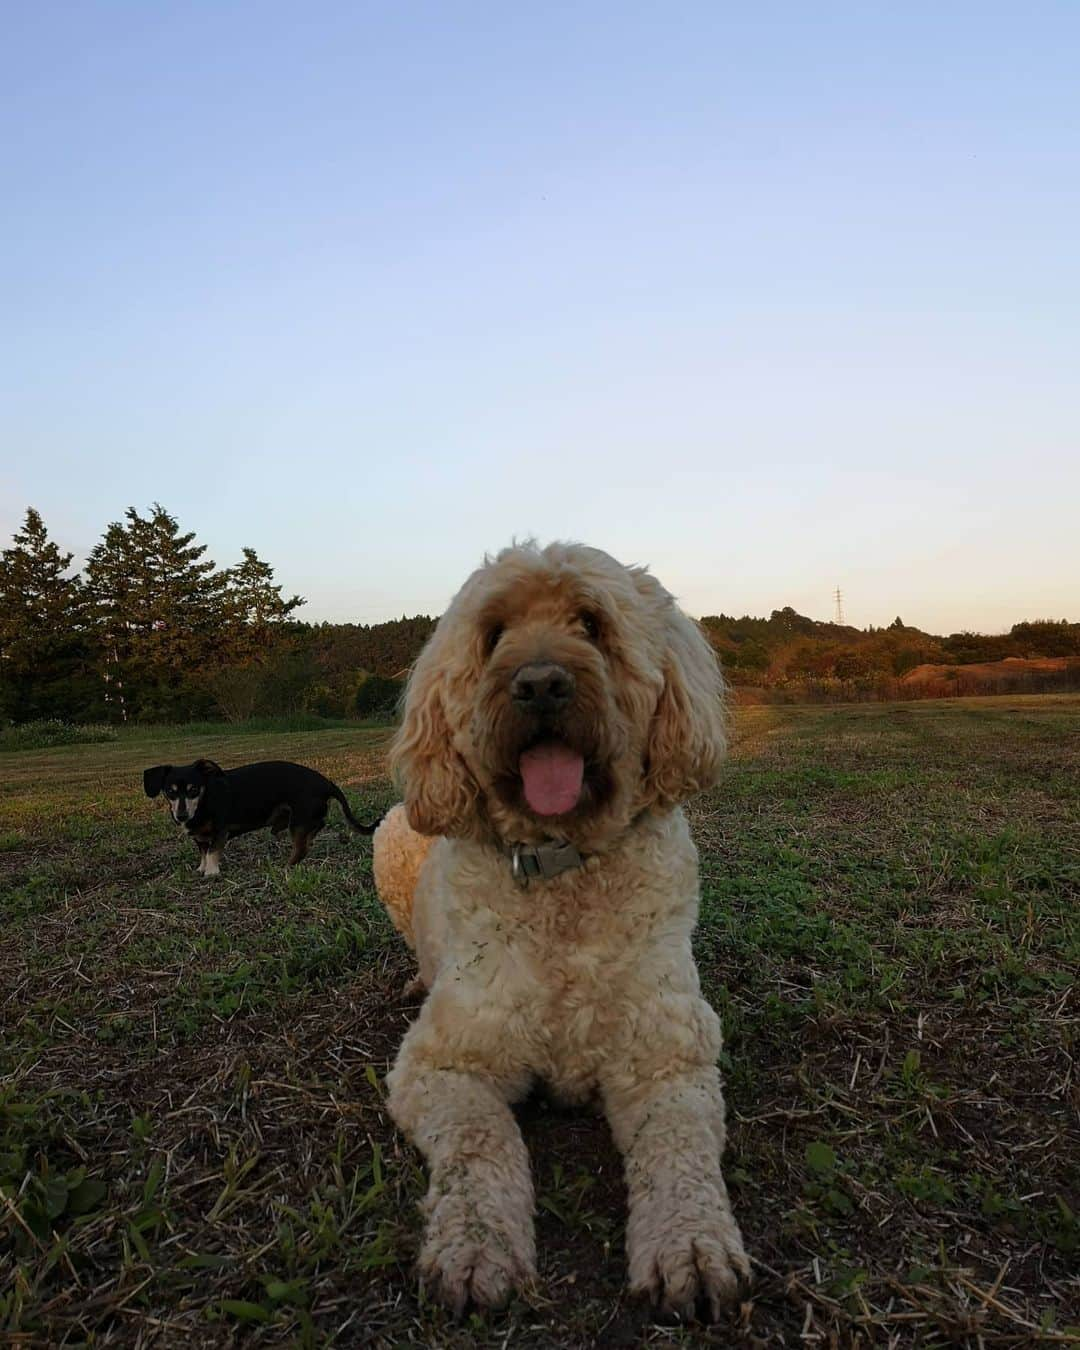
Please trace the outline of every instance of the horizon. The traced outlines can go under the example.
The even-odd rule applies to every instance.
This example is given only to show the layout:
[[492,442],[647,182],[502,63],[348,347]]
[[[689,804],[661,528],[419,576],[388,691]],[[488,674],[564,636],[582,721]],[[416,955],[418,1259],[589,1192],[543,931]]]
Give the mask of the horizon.
[[[719,609],[711,611],[692,612],[692,617],[699,621],[722,616],[735,621],[750,619],[768,620],[774,612],[789,608],[819,624],[852,629],[859,632],[886,629],[899,617],[905,627],[934,637],[967,632],[983,636],[1000,636],[1008,634],[1015,625],[1025,623],[1052,622],[1078,622],[1067,615],[1031,614],[1013,619],[1002,628],[994,630],[978,630],[965,626],[939,630],[928,628],[897,612],[887,621],[870,620],[864,624],[854,624],[846,614],[842,624],[834,617],[822,617],[785,602],[772,605],[766,612],[754,613]],[[302,605],[291,617],[291,621],[309,624],[349,624],[371,627],[381,624],[394,624],[420,618],[438,620],[444,609],[404,611],[376,619],[351,616],[314,618],[303,612],[310,607],[311,597],[304,597]],[[216,569],[222,570],[238,561],[244,544],[225,562],[211,556],[208,545],[201,560],[213,562]],[[86,559],[75,554],[64,574],[70,576],[83,571]],[[42,519],[51,540],[65,554],[71,550],[49,530],[49,521]],[[283,596],[288,597],[293,593],[279,578],[275,569],[274,584],[279,585]],[[0,540],[0,551],[9,546],[10,540]],[[274,567],[273,559],[260,555],[261,560]],[[203,544],[196,529],[193,544]],[[178,521],[180,529],[186,533],[185,521]]]
[[1080,153],[1074,64],[1080,9],[1048,2],[1024,13],[917,5],[896,13],[778,3],[743,13],[692,2],[673,13],[603,4],[522,12],[482,3],[451,12],[430,3],[390,13],[329,2],[314,25],[288,4],[155,7],[92,2],[13,10],[0,54],[0,107],[9,128],[0,156],[9,202],[0,225],[0,531],[5,547],[31,505],[77,565],[126,506],[161,501],[224,568],[253,546],[309,621],[381,623],[399,615],[438,614],[483,556],[518,537],[577,538],[651,569],[691,614],[766,615],[786,605],[826,623],[839,585],[850,627],[887,626],[896,615],[927,633],[1005,632],[1016,622],[1076,612],[1080,564],[1080,427],[1074,377],[1080,365]]

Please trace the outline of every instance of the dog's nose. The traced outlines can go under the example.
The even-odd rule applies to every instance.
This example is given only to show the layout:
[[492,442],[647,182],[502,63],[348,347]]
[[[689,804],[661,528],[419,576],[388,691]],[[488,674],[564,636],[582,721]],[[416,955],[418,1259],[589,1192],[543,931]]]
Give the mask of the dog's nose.
[[532,663],[519,668],[511,681],[511,696],[516,706],[523,711],[540,714],[559,711],[569,703],[575,691],[575,680],[571,672],[554,663]]

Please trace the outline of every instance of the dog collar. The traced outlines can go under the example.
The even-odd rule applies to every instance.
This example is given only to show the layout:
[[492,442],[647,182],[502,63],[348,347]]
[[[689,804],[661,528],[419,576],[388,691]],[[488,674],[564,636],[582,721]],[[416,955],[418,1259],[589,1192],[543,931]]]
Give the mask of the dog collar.
[[548,842],[537,845],[515,844],[509,849],[512,875],[519,886],[526,888],[531,878],[550,880],[566,871],[581,867],[585,860],[574,844],[565,841],[560,843]]

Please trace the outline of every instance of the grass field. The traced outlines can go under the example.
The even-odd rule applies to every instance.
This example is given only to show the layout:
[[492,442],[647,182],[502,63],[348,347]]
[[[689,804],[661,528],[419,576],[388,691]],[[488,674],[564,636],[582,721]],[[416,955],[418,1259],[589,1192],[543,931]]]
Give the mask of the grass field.
[[395,1133],[383,1109],[383,1076],[415,1008],[398,999],[410,961],[373,897],[368,842],[328,827],[305,866],[285,874],[286,844],[263,833],[233,843],[216,883],[194,875],[195,850],[140,791],[143,766],[207,753],[227,764],[274,756],[306,761],[342,782],[360,816],[393,800],[381,761],[386,731],[340,727],[313,732],[180,731],[2,755],[0,774],[0,1342],[21,1345],[645,1346],[650,1345],[1022,1346],[1079,1343],[1077,988],[1080,881],[1080,698],[1068,696],[823,709],[762,707],[741,712],[724,783],[690,808],[703,859],[703,911],[696,949],[707,991],[723,1017],[731,1137],[726,1170],[757,1274],[754,1300],[726,1328],[662,1327],[623,1294],[623,1197],[617,1157],[601,1119],[529,1102],[520,1111],[537,1181],[541,1287],[503,1314],[456,1324],[418,1297],[412,1274],[423,1182],[417,1156]]

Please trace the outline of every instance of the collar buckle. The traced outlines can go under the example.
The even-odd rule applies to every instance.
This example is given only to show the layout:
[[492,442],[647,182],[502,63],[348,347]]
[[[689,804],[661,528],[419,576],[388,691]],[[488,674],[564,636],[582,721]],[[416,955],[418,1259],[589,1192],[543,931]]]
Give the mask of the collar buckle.
[[568,841],[556,842],[549,841],[536,845],[514,844],[511,849],[511,870],[513,879],[521,889],[526,889],[531,878],[536,877],[545,880],[550,880],[569,870],[583,866],[584,861],[576,846]]
[[511,870],[513,879],[520,889],[528,889],[528,875],[525,870],[522,859],[523,844],[518,843],[513,845],[511,852]]

